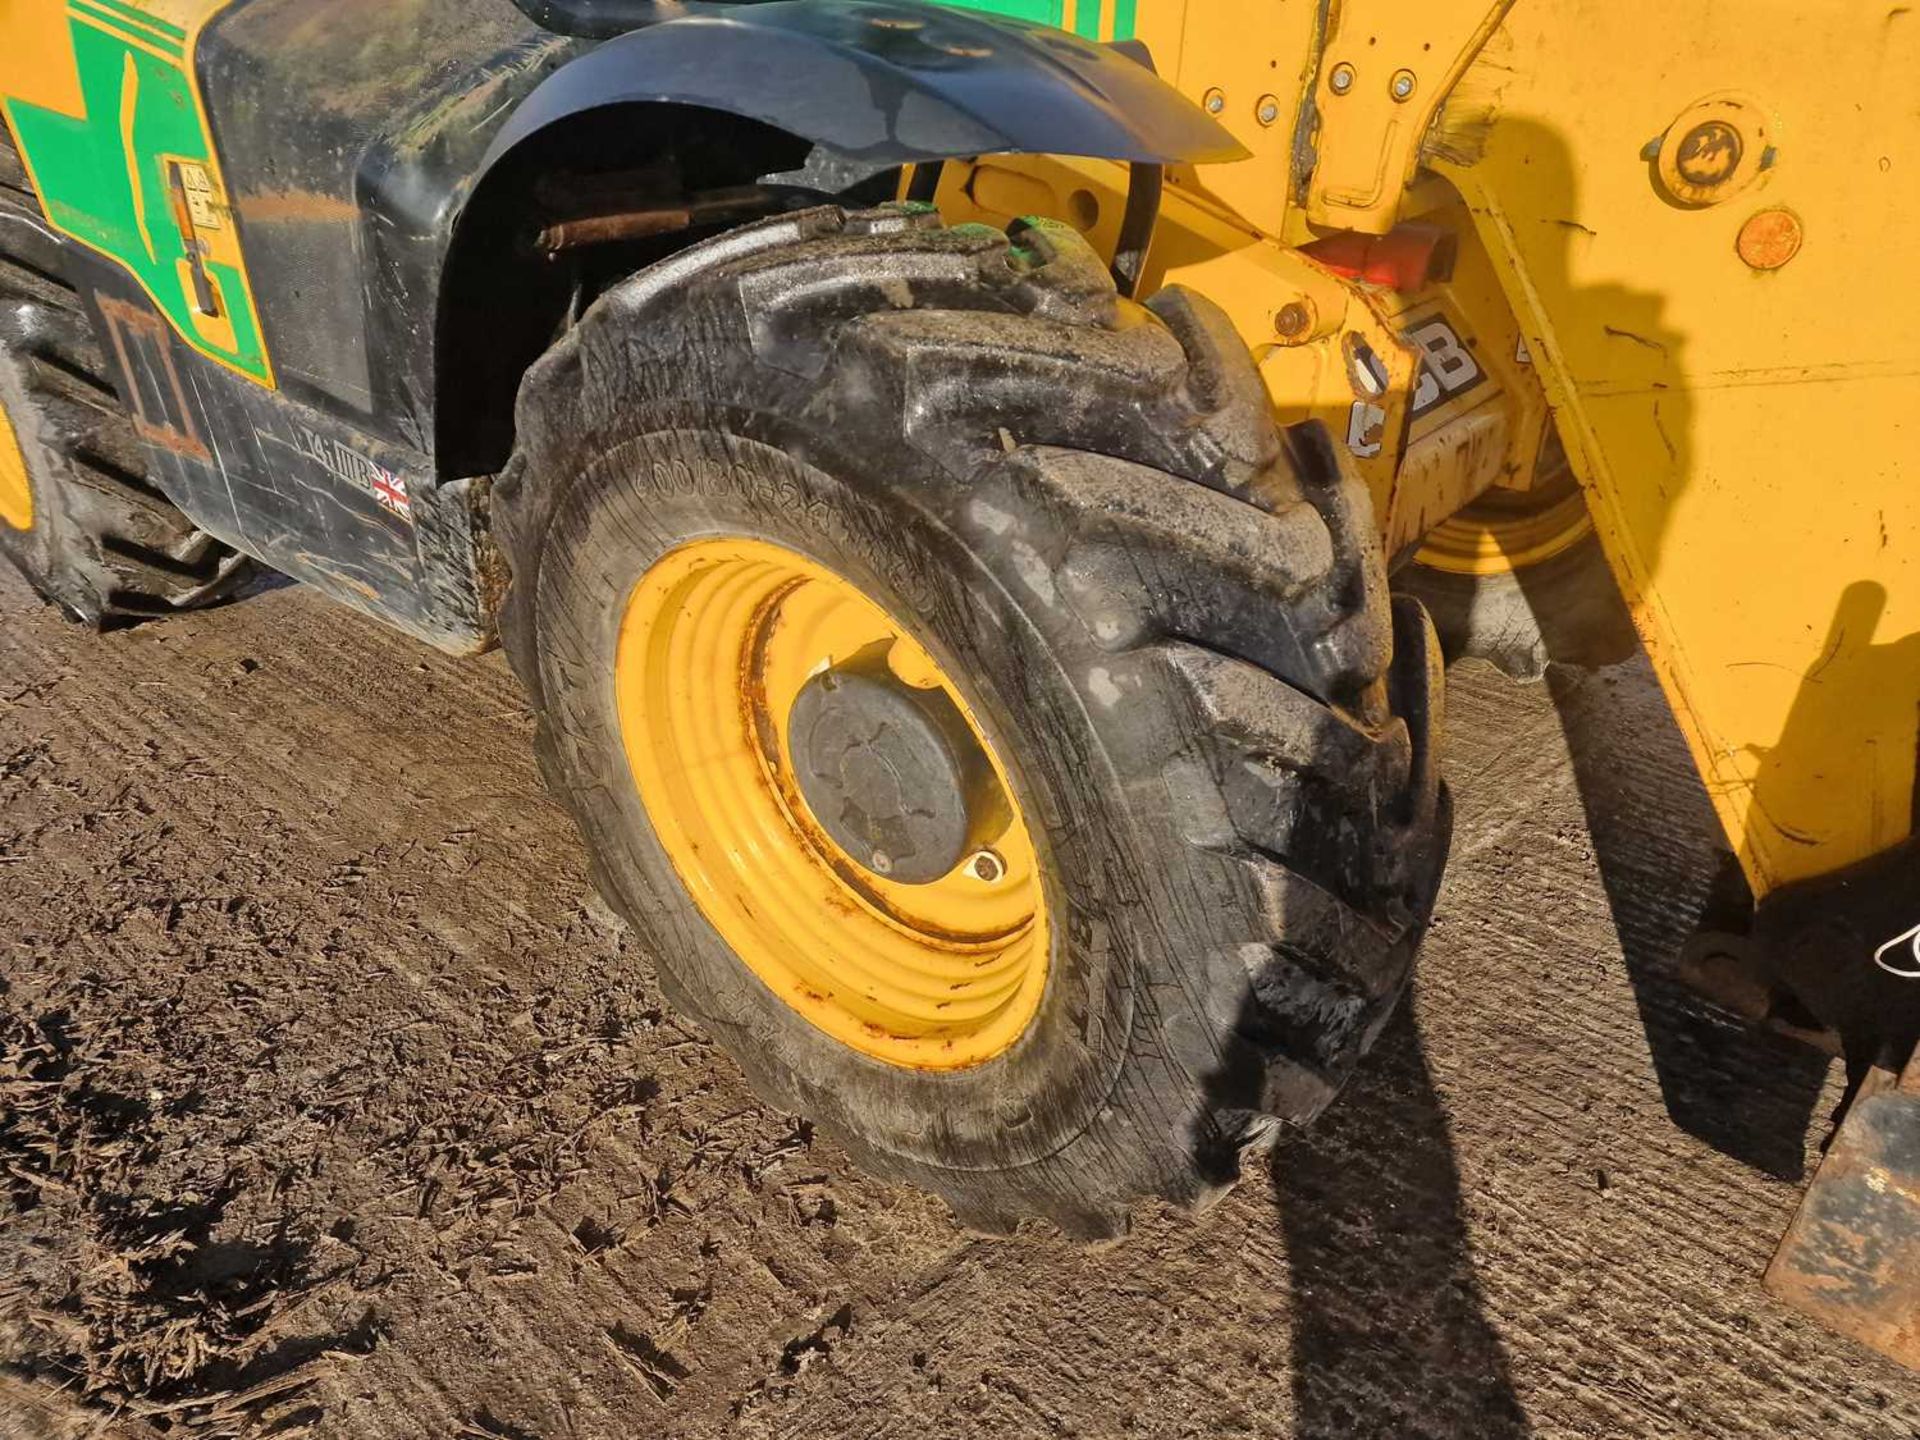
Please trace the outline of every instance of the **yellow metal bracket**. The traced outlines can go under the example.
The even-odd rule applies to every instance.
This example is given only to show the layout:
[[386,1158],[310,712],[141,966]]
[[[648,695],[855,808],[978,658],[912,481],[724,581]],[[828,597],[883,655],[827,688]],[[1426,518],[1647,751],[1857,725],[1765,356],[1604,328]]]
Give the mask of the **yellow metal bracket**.
[[1513,0],[1351,0],[1338,6],[1322,55],[1313,97],[1317,115],[1316,158],[1307,186],[1307,219],[1321,227],[1384,235],[1394,225],[1404,188],[1419,162],[1421,144],[1442,101],[1513,4]]

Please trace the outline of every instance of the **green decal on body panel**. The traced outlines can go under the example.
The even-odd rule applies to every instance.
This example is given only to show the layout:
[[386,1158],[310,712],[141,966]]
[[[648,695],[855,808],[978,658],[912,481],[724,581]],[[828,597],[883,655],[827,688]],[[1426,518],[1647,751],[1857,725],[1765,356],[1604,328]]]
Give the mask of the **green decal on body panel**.
[[[1134,39],[1136,0],[1082,0],[1070,7],[1070,0],[930,0],[945,6],[1069,29],[1087,39]],[[1103,37],[1101,23],[1111,11],[1111,31]],[[1074,12],[1069,23],[1069,7]]]
[[[50,225],[127,269],[182,339],[195,350],[267,386],[274,381],[248,282],[236,227],[191,73],[192,58],[187,30],[161,16],[117,0],[66,0],[63,25],[42,24],[17,37],[29,53],[7,68],[5,106],[8,121]],[[27,78],[19,66],[28,64],[66,76],[64,84]]]

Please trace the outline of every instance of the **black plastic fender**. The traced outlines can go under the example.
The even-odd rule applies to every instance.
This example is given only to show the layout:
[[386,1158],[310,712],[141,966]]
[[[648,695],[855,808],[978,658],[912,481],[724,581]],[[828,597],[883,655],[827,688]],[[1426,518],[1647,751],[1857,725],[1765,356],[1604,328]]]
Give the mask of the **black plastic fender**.
[[494,137],[482,164],[482,173],[528,136],[573,114],[626,101],[677,103],[724,111],[768,123],[853,159],[880,166],[988,153],[1054,153],[1153,163],[1201,163],[1245,158],[1245,149],[1199,107],[1128,55],[1045,26],[894,0],[768,0],[757,4],[628,5],[621,19],[634,27],[565,64],[530,93]]

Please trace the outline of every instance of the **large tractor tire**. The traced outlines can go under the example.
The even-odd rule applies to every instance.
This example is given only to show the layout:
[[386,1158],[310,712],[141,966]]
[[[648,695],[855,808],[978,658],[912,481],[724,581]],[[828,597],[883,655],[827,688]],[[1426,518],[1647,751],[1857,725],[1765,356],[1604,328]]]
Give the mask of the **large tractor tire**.
[[230,593],[247,575],[245,559],[190,521],[146,479],[139,439],[118,400],[81,298],[63,277],[59,244],[45,227],[11,141],[0,125],[0,553],[20,569],[38,592],[80,621],[106,625],[203,606]]
[[1079,235],[1048,223],[944,229],[930,213],[895,207],[857,214],[821,209],[734,231],[622,282],[529,372],[517,403],[518,450],[495,493],[511,573],[502,636],[536,706],[545,772],[583,830],[601,891],[649,943],[669,998],[705,1023],[770,1103],[815,1118],[872,1171],[941,1193],[967,1225],[994,1232],[1037,1214],[1082,1237],[1117,1234],[1137,1197],[1200,1203],[1232,1181],[1244,1148],[1324,1107],[1401,994],[1437,888],[1449,826],[1434,755],[1441,702],[1439,652],[1417,604],[1390,605],[1367,502],[1318,428],[1277,434],[1248,355],[1219,311],[1181,290],[1126,303]]

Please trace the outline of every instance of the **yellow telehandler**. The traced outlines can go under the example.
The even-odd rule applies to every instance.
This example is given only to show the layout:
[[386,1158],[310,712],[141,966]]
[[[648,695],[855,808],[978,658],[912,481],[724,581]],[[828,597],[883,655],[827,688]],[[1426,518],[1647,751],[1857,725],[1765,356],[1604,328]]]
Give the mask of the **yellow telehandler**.
[[1910,1362],[1920,1358],[1920,843],[1914,836],[1920,733],[1919,318],[1897,275],[1920,235],[1920,16],[1904,5],[1494,0],[19,0],[0,9],[0,549],[75,617],[106,625],[217,601],[258,561],[453,652],[503,643],[537,710],[545,771],[579,822],[601,890],[653,946],[664,983],[775,1103],[819,1118],[872,1170],[936,1190],[980,1229],[1039,1214],[1080,1235],[1114,1234],[1141,1196],[1199,1204],[1234,1180],[1243,1151],[1327,1104],[1402,992],[1439,883],[1449,828],[1439,740],[1445,659],[1476,655],[1513,674],[1649,654],[1753,897],[1709,957],[1843,1046],[1856,1080],[1852,1110],[1771,1274],[1777,1292]]

